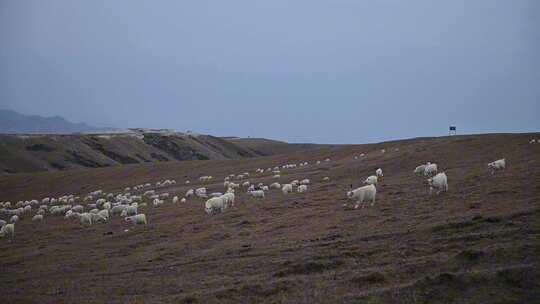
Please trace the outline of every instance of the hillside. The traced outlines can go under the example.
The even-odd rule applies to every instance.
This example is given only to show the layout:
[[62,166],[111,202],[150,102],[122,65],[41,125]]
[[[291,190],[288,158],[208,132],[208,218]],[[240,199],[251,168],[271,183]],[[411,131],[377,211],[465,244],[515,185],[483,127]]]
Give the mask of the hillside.
[[66,134],[80,132],[97,132],[101,129],[90,126],[84,123],[73,123],[68,121],[62,117],[58,116],[50,117],[46,117],[35,115],[26,115],[10,110],[0,109],[0,133],[15,134],[23,133],[28,134]]
[[[181,196],[190,188],[206,186],[209,192],[223,191],[223,177],[249,170],[251,183],[287,183],[294,179],[310,178],[311,182],[306,193],[283,194],[273,189],[263,199],[254,199],[240,189],[234,206],[212,217],[204,213],[204,200],[190,198],[187,203],[139,208],[149,218],[147,227],[130,227],[118,216],[108,223],[82,228],[78,222],[50,215],[41,223],[32,222],[29,215],[24,215],[18,224],[15,244],[0,238],[0,295],[9,303],[310,303],[540,303],[540,276],[538,254],[540,248],[540,144],[528,144],[530,138],[540,138],[537,134],[498,134],[414,139],[377,144],[324,147],[269,156],[232,160],[186,161],[51,172],[26,173],[0,176],[0,201],[26,200],[72,193],[83,195],[97,189],[117,193],[129,186],[174,178],[178,184],[156,190]],[[352,209],[345,194],[351,185],[357,187],[380,166],[385,176],[379,181],[376,205],[363,209]],[[436,162],[449,177],[449,192],[429,197],[425,179],[412,175],[413,168],[427,161]],[[273,179],[271,173],[255,174],[255,169],[308,161],[308,166],[282,170],[281,178]],[[506,171],[491,175],[485,164],[504,156],[508,164]],[[196,181],[200,175],[214,175],[215,181],[205,184]],[[316,166],[316,160],[331,159]],[[366,156],[355,159],[362,152]],[[191,179],[189,187],[183,183]]]
[[[269,155],[303,149],[307,147],[300,145],[290,145],[286,143],[264,140],[264,145],[237,140],[233,141],[208,135],[199,135],[155,130],[131,129],[121,133],[85,134],[55,135],[0,135],[0,173],[13,173],[43,171],[67,170],[77,168],[96,168],[130,164],[174,161],[220,159],[231,159]],[[281,147],[276,149],[270,148],[274,145]]]

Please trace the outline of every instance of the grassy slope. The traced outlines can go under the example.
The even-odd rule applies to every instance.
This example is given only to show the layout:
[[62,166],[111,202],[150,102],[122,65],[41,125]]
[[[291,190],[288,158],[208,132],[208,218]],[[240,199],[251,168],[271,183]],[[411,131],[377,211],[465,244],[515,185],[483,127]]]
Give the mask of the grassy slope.
[[[303,160],[313,162],[331,156],[332,162],[284,172],[281,182],[307,177],[314,181],[307,193],[286,195],[274,191],[260,201],[238,193],[236,206],[217,216],[209,217],[203,213],[202,201],[191,200],[185,205],[170,205],[144,210],[149,220],[148,227],[125,232],[126,225],[117,217],[110,223],[83,229],[60,218],[46,217],[44,223],[37,225],[25,217],[17,226],[18,237],[15,244],[0,241],[0,294],[10,302],[33,303],[91,302],[172,303],[462,303],[531,303],[540,301],[538,260],[540,228],[540,145],[528,145],[529,135],[506,135],[502,134],[419,139],[369,145],[331,147],[251,159],[164,163],[49,173],[21,174],[0,177],[2,200],[39,198],[51,194],[88,192],[100,188],[111,191],[135,184],[173,178],[180,182],[205,174],[217,176],[217,182],[209,185],[210,191],[222,191],[221,178],[229,174]],[[346,201],[344,193],[351,183],[355,186],[378,167],[384,168],[385,177],[378,186],[378,201],[373,208],[357,210],[341,207]],[[429,198],[424,180],[411,175],[415,166],[428,160],[439,164],[448,173],[450,192]],[[487,171],[486,162],[505,156],[509,165],[506,172],[493,176]],[[270,175],[251,176],[251,182],[272,182]],[[182,193],[188,188],[180,184],[162,191]],[[367,154],[362,160],[354,160],[352,156],[363,152]],[[321,182],[323,176],[330,176],[330,182]],[[381,155],[380,148],[386,148],[387,153]]]

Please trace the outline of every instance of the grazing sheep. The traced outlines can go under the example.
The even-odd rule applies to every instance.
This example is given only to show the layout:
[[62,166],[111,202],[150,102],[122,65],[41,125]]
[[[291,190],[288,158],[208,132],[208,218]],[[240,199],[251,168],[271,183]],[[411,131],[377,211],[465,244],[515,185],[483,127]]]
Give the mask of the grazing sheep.
[[354,208],[356,209],[358,208],[361,203],[363,209],[365,205],[364,201],[372,200],[371,205],[372,206],[373,206],[375,202],[376,196],[376,189],[375,185],[371,184],[366,186],[360,187],[354,190],[347,192],[347,197],[350,199],[356,199],[356,203]]
[[249,194],[254,197],[257,198],[264,198],[265,196],[265,194],[263,190],[256,190],[254,191],[250,191]]
[[117,206],[113,206],[110,211],[111,215],[121,214],[123,210],[124,210],[128,207],[125,205],[115,205]]
[[81,205],[76,205],[74,206],[70,209],[74,212],[82,213],[84,211],[84,207]]
[[223,212],[225,210],[225,206],[224,201],[221,197],[215,197],[207,200],[205,204],[205,212],[209,215],[210,215]]
[[182,203],[186,203],[187,199],[186,201],[186,198],[183,198],[179,201]]
[[0,237],[8,236],[9,237],[11,242],[15,241],[14,240],[15,234],[15,225],[13,224],[6,224],[0,228]]
[[195,191],[195,195],[199,197],[204,198],[207,196],[207,191],[205,187],[200,187],[202,188],[197,188]]
[[160,205],[164,204],[164,201],[156,198],[156,199],[153,200],[153,206],[156,207],[160,206]]
[[108,210],[109,210],[113,207],[111,207],[111,203],[109,202],[107,202],[103,204],[102,208]]
[[172,200],[172,203],[178,203],[179,199],[178,196],[174,196]]
[[424,170],[424,176],[433,176],[437,174],[438,170],[437,164],[435,163],[430,163],[428,162]]
[[39,215],[44,215],[46,213],[44,209],[40,209],[35,213]]
[[219,197],[223,195],[223,193],[219,192],[213,192],[215,193],[211,193],[210,196],[211,197]]
[[186,198],[190,197],[194,195],[194,189],[190,189],[186,192],[185,196]]
[[280,189],[281,187],[281,185],[279,183],[275,182],[273,183],[268,187],[271,189]]
[[92,223],[96,223],[101,222],[106,223],[108,219],[103,216],[99,214],[92,214],[94,213],[90,214],[92,219]]
[[92,214],[97,214],[99,211],[99,209],[93,209],[88,212]]
[[269,192],[269,187],[267,186],[262,186],[261,189],[262,190],[267,192],[268,190]]
[[84,213],[80,215],[80,221],[81,225],[86,226],[91,226],[92,224],[92,214],[90,213]]
[[310,180],[308,179],[303,179],[301,182],[300,180],[300,184],[303,185],[308,185],[310,184]]
[[385,154],[384,153],[387,151],[385,149],[381,149],[381,153]]
[[448,190],[448,185],[446,173],[442,172],[437,174],[433,177],[428,179],[428,183],[430,187],[429,192],[431,196],[433,189],[433,188],[437,189],[437,195],[441,193],[440,192],[444,190],[446,193]]
[[245,188],[249,187],[251,185],[249,181],[244,181],[246,182],[242,183],[242,186]]
[[413,173],[417,175],[423,175],[425,171],[425,169],[427,165],[423,164],[418,166],[414,169]]
[[329,181],[330,179],[327,175],[325,178],[324,176],[322,180],[325,181]]
[[272,178],[277,179],[281,178],[281,175],[279,174],[274,175]]
[[531,139],[533,140],[529,140],[531,141],[528,143],[533,144],[537,141],[535,139]]
[[488,163],[488,168],[491,169],[491,173],[492,175],[496,173],[494,172],[501,170],[505,170],[506,166],[506,163],[505,158],[503,158],[490,163]]
[[302,193],[306,191],[307,191],[307,185],[303,184],[304,185],[301,185],[297,187],[297,191],[298,193]]
[[378,181],[378,180],[377,176],[373,175],[369,176],[364,182],[366,184],[370,185],[374,184],[372,185],[377,185]]
[[383,172],[381,168],[378,168],[376,171],[376,176],[379,177],[383,177]]
[[109,210],[105,209],[104,210],[100,210],[98,213],[98,215],[106,219],[107,221],[110,217]]
[[126,222],[131,223],[134,225],[140,225],[142,224],[147,225],[147,222],[145,214],[137,214],[137,215],[126,217],[125,220]]
[[281,189],[283,194],[293,193],[291,192],[293,192],[293,188],[292,184],[284,184]]
[[38,215],[34,215],[32,219],[32,221],[43,221],[43,215],[37,214]]
[[19,221],[19,216],[17,215],[13,215],[10,219],[10,223],[17,223],[15,222]]
[[223,201],[226,208],[232,206],[234,206],[235,198],[235,194],[232,192],[228,192],[221,196],[221,198]]

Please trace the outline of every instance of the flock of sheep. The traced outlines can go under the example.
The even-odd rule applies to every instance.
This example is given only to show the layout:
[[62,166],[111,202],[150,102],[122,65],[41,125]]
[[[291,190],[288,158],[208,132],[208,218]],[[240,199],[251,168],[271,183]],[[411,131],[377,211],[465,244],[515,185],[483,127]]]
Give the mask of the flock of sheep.
[[[244,189],[246,194],[258,199],[264,199],[268,191],[279,190],[284,195],[295,192],[302,193],[306,192],[311,182],[309,179],[296,180],[283,184],[276,182],[266,185],[262,183],[254,184],[247,180],[250,176],[249,171],[239,174],[232,174],[225,177],[223,183],[225,193],[217,192],[207,193],[207,187],[192,188],[188,190],[181,199],[177,196],[170,197],[168,192],[157,194],[157,189],[176,185],[176,180],[166,180],[157,182],[154,186],[149,183],[128,187],[119,193],[106,193],[101,190],[96,190],[82,197],[71,194],[55,198],[46,197],[41,200],[20,201],[13,205],[9,202],[0,202],[0,215],[9,216],[9,223],[5,220],[0,219],[0,237],[7,236],[13,242],[15,235],[15,223],[28,214],[34,213],[31,221],[42,222],[47,214],[53,216],[62,216],[67,220],[78,220],[83,227],[99,223],[107,223],[115,216],[123,217],[125,222],[134,225],[147,225],[147,219],[145,213],[139,213],[140,208],[147,208],[149,203],[154,207],[158,207],[170,199],[171,203],[186,203],[188,199],[197,198],[205,200],[204,207],[205,212],[209,215],[221,213],[234,206],[237,191]],[[364,207],[367,202],[371,202],[371,207],[375,203],[377,191],[376,187],[379,180],[384,177],[382,169],[378,168],[373,175],[367,177],[363,183],[367,185],[346,192],[346,197],[357,202],[353,208]],[[438,165],[428,162],[415,168],[414,174],[426,177],[430,195],[434,189],[439,193],[443,191],[448,191],[448,180],[445,172],[438,172]],[[282,170],[308,166],[309,162],[302,162],[298,164],[287,164],[265,169],[257,168],[254,174],[270,173],[273,179],[280,179]],[[506,168],[506,159],[501,159],[487,164],[492,174]],[[213,177],[205,175],[198,178],[201,183],[213,181]],[[328,176],[322,178],[323,182],[330,181]],[[386,149],[382,149],[380,153],[386,153]],[[331,162],[328,157],[323,162]],[[320,165],[323,161],[317,161],[316,165]],[[192,182],[185,180],[186,186]],[[355,155],[354,159],[360,158]],[[366,155],[362,153],[360,157]]]

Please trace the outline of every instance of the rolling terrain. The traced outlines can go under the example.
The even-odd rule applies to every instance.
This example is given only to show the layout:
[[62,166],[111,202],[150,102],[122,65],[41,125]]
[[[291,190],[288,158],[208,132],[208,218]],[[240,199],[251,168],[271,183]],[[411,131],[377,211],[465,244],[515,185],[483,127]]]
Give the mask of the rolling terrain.
[[[246,141],[242,147],[253,154],[251,158],[228,159],[224,157],[207,161],[157,162],[87,169],[0,175],[0,201],[30,200],[73,193],[83,195],[97,189],[118,193],[126,187],[173,178],[178,184],[157,190],[182,196],[187,189],[205,185],[210,192],[223,191],[223,176],[249,171],[251,183],[289,182],[294,179],[310,178],[311,182],[306,193],[283,194],[272,189],[264,199],[251,198],[242,191],[237,192],[235,206],[218,215],[208,216],[203,211],[204,201],[191,198],[184,204],[170,204],[138,210],[148,216],[148,227],[130,227],[118,216],[110,222],[82,228],[79,223],[48,215],[42,223],[31,222],[28,214],[16,224],[17,237],[14,244],[0,238],[0,296],[7,303],[418,303],[540,303],[540,277],[538,253],[540,248],[540,144],[528,144],[530,138],[540,138],[540,133],[530,134],[496,134],[413,139],[365,145],[307,146],[295,151],[281,145],[262,145],[255,140]],[[373,207],[353,210],[344,193],[352,186],[357,187],[380,166],[385,174],[377,186],[377,202]],[[429,197],[426,180],[411,173],[415,167],[428,161],[436,162],[449,178],[449,192]],[[256,175],[255,169],[271,167],[308,160],[308,166],[282,170],[280,179],[273,179],[271,172]],[[504,171],[491,176],[486,163],[505,157],[509,167]],[[199,183],[197,177],[210,174],[215,177],[211,183]],[[331,159],[316,166],[316,160]],[[226,139],[236,145],[241,140]],[[188,187],[185,180],[193,181]]]
[[232,140],[208,135],[187,134],[160,130],[132,129],[122,133],[72,134],[67,135],[5,134],[0,134],[0,173],[14,173],[44,171],[53,171],[86,168],[95,168],[145,163],[193,160],[226,159],[249,158],[307,149],[316,145],[291,144],[265,139],[259,139],[255,141],[247,139],[236,139]]

